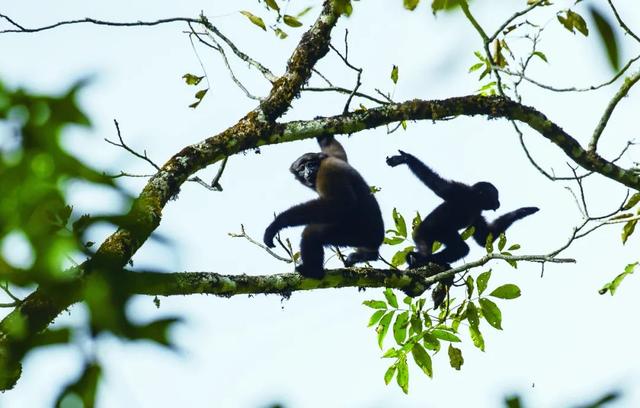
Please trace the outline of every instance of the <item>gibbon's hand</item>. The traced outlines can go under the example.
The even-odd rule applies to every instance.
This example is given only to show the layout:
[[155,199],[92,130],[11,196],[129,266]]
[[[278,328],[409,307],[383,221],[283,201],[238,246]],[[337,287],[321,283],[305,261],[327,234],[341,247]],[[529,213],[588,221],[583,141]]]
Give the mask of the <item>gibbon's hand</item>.
[[267,247],[271,248],[275,248],[274,239],[275,235],[277,234],[279,230],[275,224],[276,223],[271,223],[266,229],[264,234],[263,241]]
[[523,207],[514,211],[514,215],[515,215],[517,219],[520,219],[533,214],[541,210],[537,207]]
[[403,151],[399,149],[399,155],[388,157],[386,159],[386,163],[391,167],[395,167],[401,164],[406,164],[409,160],[411,156]]

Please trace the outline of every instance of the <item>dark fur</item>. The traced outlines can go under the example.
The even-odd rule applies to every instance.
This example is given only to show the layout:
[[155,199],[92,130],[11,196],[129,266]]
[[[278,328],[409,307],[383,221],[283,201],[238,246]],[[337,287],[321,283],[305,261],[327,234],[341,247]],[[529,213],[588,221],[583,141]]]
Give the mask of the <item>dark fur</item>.
[[[538,207],[524,207],[500,216],[491,223],[487,222],[481,214],[482,210],[497,210],[500,205],[497,189],[489,182],[480,182],[470,186],[460,182],[445,180],[414,156],[399,150],[400,154],[386,159],[388,166],[394,167],[404,163],[428,187],[445,201],[425,217],[413,233],[417,251],[408,253],[406,260],[410,267],[414,268],[425,265],[430,262],[442,265],[446,265],[462,258],[468,254],[470,248],[461,238],[457,231],[471,226],[475,227],[474,239],[479,245],[484,246],[489,234],[496,238],[516,221],[534,213],[538,211]],[[445,247],[442,251],[432,254],[433,241],[440,241]]]
[[359,173],[348,164],[346,154],[341,144],[331,136],[317,138],[323,152],[304,154],[291,165],[290,170],[298,181],[316,191],[319,198],[294,206],[278,215],[265,231],[264,238],[265,245],[274,247],[273,239],[280,229],[293,226],[306,225],[302,233],[300,247],[302,263],[295,269],[305,277],[320,279],[324,276],[323,262],[324,256],[323,247],[328,245],[356,247],[356,251],[348,256],[345,262],[346,266],[351,266],[355,263],[376,260],[378,256],[378,249],[384,239],[384,228],[379,206],[368,185]]

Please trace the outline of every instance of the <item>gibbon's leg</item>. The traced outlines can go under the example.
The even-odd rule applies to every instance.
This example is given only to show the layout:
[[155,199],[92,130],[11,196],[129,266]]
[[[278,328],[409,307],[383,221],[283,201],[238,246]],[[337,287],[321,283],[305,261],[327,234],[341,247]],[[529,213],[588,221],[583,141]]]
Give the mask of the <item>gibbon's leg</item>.
[[457,232],[458,231],[454,231],[439,239],[445,247],[442,251],[438,252],[430,257],[432,262],[445,266],[466,256],[469,252],[469,247]]
[[[324,252],[323,247],[328,245],[343,246],[355,246],[364,244],[366,237],[361,237],[354,226],[347,224],[308,224],[302,232],[300,248],[302,263],[295,269],[305,277],[321,279],[325,276],[323,265],[324,257]],[[377,250],[368,248],[364,251],[357,251],[356,262],[361,262],[360,259],[367,260],[372,260],[377,259]],[[348,256],[346,263],[350,262]]]
[[369,261],[376,261],[379,257],[379,253],[377,248],[358,247],[354,252],[348,255],[344,262],[346,267],[351,267],[357,263],[361,263]]

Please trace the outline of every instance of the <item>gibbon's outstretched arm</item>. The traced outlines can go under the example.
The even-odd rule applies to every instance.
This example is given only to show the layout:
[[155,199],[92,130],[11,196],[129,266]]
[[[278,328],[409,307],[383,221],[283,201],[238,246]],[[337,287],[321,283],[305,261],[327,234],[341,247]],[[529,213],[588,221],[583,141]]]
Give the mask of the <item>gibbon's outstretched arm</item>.
[[316,137],[317,141],[321,148],[322,152],[328,155],[342,160],[348,162],[346,152],[341,144],[335,139],[333,135],[323,135]]
[[474,240],[481,246],[485,246],[488,235],[491,233],[494,238],[497,238],[500,234],[504,232],[515,222],[539,211],[539,208],[535,207],[523,207],[505,214],[497,218],[491,223],[487,223],[484,217],[480,217],[474,224],[475,231],[473,235]]
[[386,162],[390,167],[395,167],[401,164],[406,164],[415,175],[421,181],[437,195],[445,200],[455,199],[458,195],[466,193],[469,187],[461,183],[444,179],[439,175],[414,156],[399,149],[399,155],[387,157]]
[[339,200],[319,198],[292,207],[276,216],[273,222],[266,228],[263,241],[269,247],[274,247],[273,239],[278,232],[282,229],[288,227],[311,224],[328,224],[338,222],[355,209],[355,202],[351,202],[344,200]]

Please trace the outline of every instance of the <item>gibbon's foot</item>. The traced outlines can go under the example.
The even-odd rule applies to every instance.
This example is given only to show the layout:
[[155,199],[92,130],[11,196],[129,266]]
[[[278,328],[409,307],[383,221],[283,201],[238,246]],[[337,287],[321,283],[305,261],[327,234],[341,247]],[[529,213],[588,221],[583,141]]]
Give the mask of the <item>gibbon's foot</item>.
[[348,255],[344,261],[345,267],[351,267],[358,263],[361,263],[369,261],[376,261],[379,257],[378,251],[357,251]]
[[410,251],[412,252],[407,253],[405,260],[408,265],[409,269],[415,269],[427,265],[430,261],[430,257],[414,251]]
[[303,263],[297,266],[296,267],[296,271],[303,276],[307,278],[316,279],[320,280],[324,278],[325,274],[324,269],[320,268],[320,269],[309,267]]

